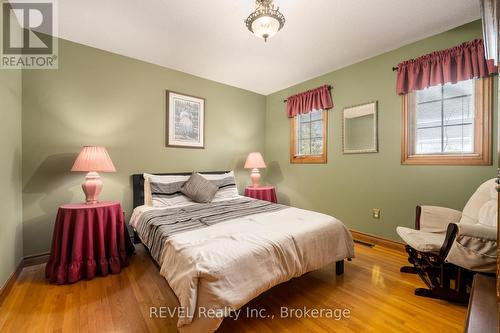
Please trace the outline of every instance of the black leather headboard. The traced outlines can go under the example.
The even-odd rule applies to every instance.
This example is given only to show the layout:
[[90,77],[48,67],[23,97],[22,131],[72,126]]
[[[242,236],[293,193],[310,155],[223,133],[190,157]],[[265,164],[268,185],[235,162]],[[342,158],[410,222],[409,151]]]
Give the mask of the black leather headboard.
[[[133,194],[133,208],[144,204],[144,179],[143,174],[132,174]],[[180,173],[153,173],[153,175],[191,175],[193,172],[182,172]],[[199,172],[202,174],[222,174],[230,171],[211,171],[209,172]]]

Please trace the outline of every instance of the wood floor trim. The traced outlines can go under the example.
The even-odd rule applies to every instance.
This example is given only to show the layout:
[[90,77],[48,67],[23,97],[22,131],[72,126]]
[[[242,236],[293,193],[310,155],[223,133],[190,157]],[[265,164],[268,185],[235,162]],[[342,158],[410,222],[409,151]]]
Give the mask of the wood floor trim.
[[353,237],[356,240],[367,243],[370,243],[388,248],[404,252],[405,250],[405,244],[400,242],[395,241],[384,238],[366,233],[353,230],[350,230]]
[[45,253],[36,254],[24,257],[22,261],[23,268],[24,267],[26,267],[40,264],[48,262],[50,254],[50,252],[43,252]]
[[45,263],[48,261],[50,253],[48,252],[27,256],[22,258],[16,267],[16,268],[9,277],[3,286],[0,287],[0,306],[11,290],[20,274],[22,272],[23,268],[40,264]]
[[24,266],[23,265],[23,260],[22,258],[16,267],[16,268],[9,277],[5,283],[1,288],[0,286],[0,305],[1,305],[8,295],[12,289],[14,285]]

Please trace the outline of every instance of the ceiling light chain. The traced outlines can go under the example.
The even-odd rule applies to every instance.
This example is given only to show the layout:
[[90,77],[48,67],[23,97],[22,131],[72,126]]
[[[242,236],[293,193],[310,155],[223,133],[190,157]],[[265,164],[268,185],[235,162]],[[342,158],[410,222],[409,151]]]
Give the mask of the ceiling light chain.
[[267,43],[267,39],[271,37],[284,27],[285,21],[284,15],[279,11],[279,7],[275,7],[272,0],[256,0],[256,7],[255,11],[251,13],[245,21],[247,28],[258,37],[263,38]]

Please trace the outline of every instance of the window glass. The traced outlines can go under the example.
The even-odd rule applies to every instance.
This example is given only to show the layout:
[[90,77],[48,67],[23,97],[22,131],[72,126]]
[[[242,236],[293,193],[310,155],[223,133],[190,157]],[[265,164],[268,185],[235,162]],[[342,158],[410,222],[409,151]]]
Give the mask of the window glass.
[[297,116],[297,132],[296,136],[297,140],[297,156],[312,155],[318,155],[322,154],[323,148],[323,110],[317,110],[309,113]]
[[423,154],[474,153],[474,80],[468,80],[466,81],[461,81],[456,84],[448,84],[432,87],[422,90],[416,92],[415,115],[415,131],[414,150],[415,154]]

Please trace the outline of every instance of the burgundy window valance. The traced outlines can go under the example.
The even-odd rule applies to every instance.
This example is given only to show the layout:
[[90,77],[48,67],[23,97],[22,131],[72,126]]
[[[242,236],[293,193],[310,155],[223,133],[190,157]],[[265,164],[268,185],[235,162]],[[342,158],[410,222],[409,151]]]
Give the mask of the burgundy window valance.
[[493,60],[486,60],[485,55],[483,41],[482,39],[476,39],[448,49],[438,51],[413,59],[402,62],[397,66],[397,93],[401,95],[416,90],[420,90],[431,86],[449,83],[456,83],[463,80],[485,77],[497,72],[497,68],[493,65]]
[[326,85],[301,93],[291,96],[287,98],[287,115],[290,119],[300,114],[305,114],[310,112],[314,110],[322,110],[331,109],[333,106],[333,101],[331,96],[330,87]]

